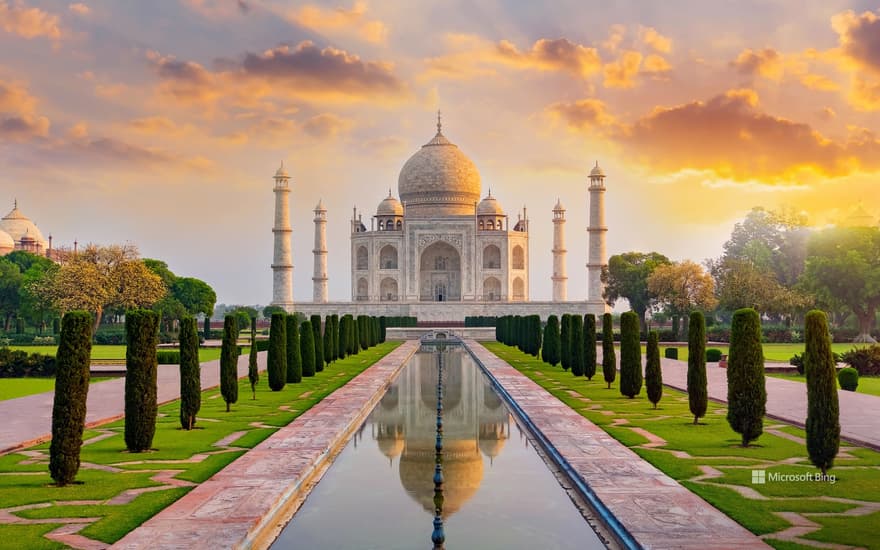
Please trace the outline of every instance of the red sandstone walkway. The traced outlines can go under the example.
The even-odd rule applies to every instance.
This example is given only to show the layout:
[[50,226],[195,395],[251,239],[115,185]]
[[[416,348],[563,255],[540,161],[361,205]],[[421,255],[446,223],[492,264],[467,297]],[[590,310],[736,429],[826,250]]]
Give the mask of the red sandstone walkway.
[[268,545],[307,493],[310,487],[330,464],[332,455],[340,450],[383,394],[386,387],[419,346],[419,341],[411,340],[404,343],[344,386],[322,400],[287,426],[282,428],[224,469],[130,533],[110,548],[133,549],[175,548],[188,549],[248,548]]
[[589,485],[598,497],[626,528],[639,544],[646,548],[705,550],[709,548],[741,549],[748,548],[769,548],[762,540],[647,462],[592,423],[475,341],[469,339],[466,344],[497,381],[512,397],[555,448]]
[[[880,450],[880,397],[871,395],[838,390],[840,412],[841,436],[852,442]],[[806,385],[802,382],[781,379],[767,376],[766,380],[767,400],[766,411],[768,415],[803,427],[806,419]],[[663,384],[685,391],[687,387],[687,363],[683,361],[661,358]],[[708,393],[711,399],[721,402],[727,402],[727,385],[726,370],[717,367],[715,363],[707,364]]]
[[[4,401],[0,401],[0,445],[0,454],[51,439],[51,419],[54,396],[54,391]],[[92,426],[112,421],[121,418],[124,412],[124,377],[92,384],[89,389],[87,408],[87,426]],[[159,365],[157,379],[158,403],[164,403],[179,398],[179,367],[175,365]],[[219,359],[201,364],[201,383],[203,389],[219,386]],[[241,355],[238,362],[238,376],[242,377],[247,375],[248,355]],[[258,356],[259,370],[265,370],[266,352],[260,352]]]

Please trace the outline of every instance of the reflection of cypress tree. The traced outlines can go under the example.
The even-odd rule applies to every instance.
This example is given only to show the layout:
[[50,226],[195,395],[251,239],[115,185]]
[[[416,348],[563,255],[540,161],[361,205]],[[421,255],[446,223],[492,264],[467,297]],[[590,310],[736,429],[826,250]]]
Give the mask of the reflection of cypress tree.
[[570,352],[572,356],[571,361],[571,371],[574,376],[583,376],[584,372],[584,349],[582,344],[583,336],[583,321],[581,315],[572,315],[570,318]]
[[746,308],[735,311],[731,324],[731,333],[727,374],[728,384],[728,408],[727,419],[732,429],[741,435],[743,448],[748,446],[749,442],[758,438],[763,433],[763,418],[765,413],[766,399],[763,352],[761,341],[761,328],[759,315],[754,309]]
[[698,423],[699,418],[705,416],[707,410],[708,398],[706,364],[706,350],[705,319],[702,312],[695,311],[689,315],[687,389],[690,411],[694,416],[694,424]]
[[604,379],[608,385],[609,390],[616,377],[616,355],[614,347],[613,334],[613,319],[610,313],[603,314],[603,333],[602,348],[603,358],[602,363]]
[[648,397],[655,409],[662,396],[662,374],[659,347],[659,333],[656,331],[650,331],[648,338],[646,353],[645,384]]
[[583,334],[584,364],[584,374],[590,381],[595,374],[597,369],[596,332],[596,319],[594,314],[585,314],[583,320],[584,325]]
[[628,311],[621,315],[620,366],[620,392],[631,399],[640,393],[643,380],[642,375],[639,320],[636,312]]
[[831,342],[825,314],[821,311],[815,310],[808,313],[805,320],[805,350],[803,358],[807,385],[806,445],[811,462],[820,469],[823,475],[832,467],[839,448],[840,435],[839,408],[836,379],[836,367],[831,348]]
[[315,346],[314,333],[310,321],[304,321],[301,327],[300,338],[300,342],[302,361],[302,377],[314,377],[316,372],[315,367]]
[[64,315],[56,358],[56,374],[54,400],[52,414],[52,434],[49,469],[51,477],[60,486],[68,485],[74,481],[80,465],[80,452],[86,415],[86,405],[90,375],[91,328],[92,322],[90,314],[83,311],[71,311]]
[[200,409],[201,394],[200,373],[200,367],[198,354],[199,342],[196,321],[193,317],[185,317],[181,319],[180,330],[180,393],[181,397],[180,408],[180,421],[183,429],[190,430],[194,427],[197,413]]
[[125,442],[129,452],[142,452],[150,449],[156,428],[157,408],[157,356],[159,315],[152,311],[140,309],[126,312],[126,343],[125,412]]
[[237,402],[238,394],[237,367],[238,352],[237,343],[238,329],[236,317],[233,315],[226,315],[224,321],[224,330],[221,350],[220,369],[221,394],[226,404],[226,411],[230,412],[230,405]]
[[279,391],[283,389],[286,383],[287,373],[287,357],[286,344],[287,340],[286,331],[286,314],[278,312],[272,314],[271,319],[269,345],[267,356],[267,370],[269,378],[269,386],[272,391]]
[[304,366],[301,354],[301,341],[302,335],[298,321],[295,315],[291,314],[286,317],[287,343],[287,376],[286,381],[289,383],[300,383],[302,379],[304,371]]

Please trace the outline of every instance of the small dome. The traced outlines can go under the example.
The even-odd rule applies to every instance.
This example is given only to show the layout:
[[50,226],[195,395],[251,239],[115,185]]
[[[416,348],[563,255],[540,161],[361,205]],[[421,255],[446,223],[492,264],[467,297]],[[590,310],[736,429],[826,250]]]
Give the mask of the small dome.
[[598,162],[597,160],[593,169],[592,169],[590,173],[590,177],[605,177],[605,174],[603,170],[599,167]]
[[15,242],[9,234],[4,231],[0,230],[0,256],[6,255],[14,250],[15,246]]
[[556,205],[555,205],[553,210],[556,211],[564,211],[565,209],[561,202],[561,199],[558,198],[557,201]]
[[379,216],[403,216],[404,214],[403,204],[393,196],[390,189],[388,196],[378,205],[376,215]]
[[491,189],[488,195],[478,204],[477,211],[477,215],[486,215],[491,216],[504,215],[503,209],[498,201],[491,194]]
[[43,236],[35,224],[18,209],[16,201],[14,208],[5,216],[0,221],[0,230],[8,234],[15,241],[20,241],[26,235],[43,248],[48,248],[48,242]]
[[289,173],[285,170],[284,166],[283,161],[282,161],[280,166],[276,172],[274,177],[277,178],[289,178]]

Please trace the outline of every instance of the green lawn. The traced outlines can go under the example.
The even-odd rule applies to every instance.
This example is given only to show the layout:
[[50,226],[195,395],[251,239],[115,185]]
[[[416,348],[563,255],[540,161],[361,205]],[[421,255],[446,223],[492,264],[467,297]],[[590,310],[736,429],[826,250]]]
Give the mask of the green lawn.
[[[864,376],[859,378],[859,384],[856,392],[879,396],[880,396],[880,376]],[[806,383],[804,375],[795,374],[773,373],[768,373],[767,376]]]
[[[792,356],[799,353],[803,353],[804,349],[804,344],[772,344],[768,343],[763,345],[764,357],[766,361],[773,362],[779,362],[787,364]],[[677,346],[671,346],[660,343],[662,358],[666,347],[677,347],[679,351],[678,354],[678,360],[687,361],[688,357],[688,349],[686,345],[681,347]],[[832,351],[842,353],[853,348],[855,345],[851,343],[834,343],[832,346]],[[709,345],[708,348],[714,348],[722,350],[722,354],[727,354],[729,347],[726,343],[722,345]],[[645,349],[643,345],[642,352],[644,353]]]
[[[100,518],[80,531],[81,535],[111,544],[185,494],[190,489],[167,486],[162,490],[144,493],[123,504],[110,504],[108,500],[128,490],[158,486],[163,483],[150,479],[160,470],[174,470],[174,478],[195,483],[202,482],[347,382],[398,346],[400,342],[387,342],[354,356],[338,361],[314,377],[306,378],[299,384],[288,384],[281,392],[271,392],[268,387],[266,374],[262,373],[254,401],[247,378],[240,380],[238,401],[228,414],[218,389],[204,391],[195,431],[185,432],[179,429],[179,401],[160,407],[152,453],[127,454],[123,440],[124,420],[86,431],[81,454],[82,464],[77,480],[83,483],[62,488],[54,487],[47,471],[49,442],[28,450],[42,452],[43,456],[34,458],[21,453],[0,456],[0,508],[45,503],[50,505],[20,510],[15,515],[32,519],[60,519],[53,526],[63,524],[63,518],[78,517]],[[52,528],[45,525],[21,526],[0,523],[0,549],[10,542],[16,548],[61,548],[41,536]],[[241,436],[224,449],[214,444],[236,432],[242,432]],[[112,466],[119,471],[89,468],[85,464]],[[103,439],[93,440],[97,436],[110,436]]]
[[[639,397],[630,400],[619,393],[619,379],[607,390],[601,374],[589,381],[542,362],[511,347],[491,341],[486,347],[625,445],[756,534],[772,534],[791,527],[790,523],[773,512],[799,513],[822,527],[807,534],[802,539],[869,548],[880,548],[875,526],[880,513],[841,514],[860,506],[859,500],[880,504],[880,453],[857,447],[843,447],[830,473],[836,476],[835,483],[769,481],[764,485],[752,485],[751,469],[760,469],[779,474],[819,472],[808,462],[803,430],[765,418],[765,433],[749,448],[739,447],[740,437],[727,425],[725,406],[709,401],[707,416],[694,426],[685,393],[666,388],[658,409],[653,409],[643,390]],[[641,428],[665,440],[665,445],[647,448],[648,439],[629,428]],[[750,499],[734,490],[735,485],[760,492],[767,500]],[[778,548],[800,548],[804,546],[770,537],[766,542]],[[712,479],[694,479],[703,474],[701,466],[716,468],[722,476]],[[673,456],[672,451],[688,453],[682,456]]]
[[[126,352],[126,345],[92,345],[91,358],[99,360],[111,360],[115,359],[124,360]],[[55,356],[57,352],[57,345],[49,345],[47,346],[9,346],[10,349]],[[199,353],[199,358],[200,362],[215,360],[219,359],[220,355],[220,348],[200,348]],[[248,353],[249,349],[246,345],[241,352],[244,354]],[[170,351],[174,348],[168,348]]]
[[[55,378],[32,378],[0,378],[0,401],[46,392],[54,390],[55,382]],[[110,379],[105,377],[90,378],[90,383],[96,383]]]

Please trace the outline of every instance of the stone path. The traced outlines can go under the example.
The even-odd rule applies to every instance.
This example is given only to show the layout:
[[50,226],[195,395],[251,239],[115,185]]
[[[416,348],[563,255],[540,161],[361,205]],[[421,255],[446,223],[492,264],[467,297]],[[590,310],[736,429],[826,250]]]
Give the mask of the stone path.
[[[54,391],[4,401],[0,401],[0,417],[3,421],[0,425],[0,455],[45,441],[51,438],[51,419],[54,396]],[[92,384],[88,393],[86,427],[92,427],[122,418],[124,413],[124,392],[125,378],[121,378]],[[179,367],[175,365],[159,365],[157,377],[158,403],[162,404],[179,398]],[[206,389],[219,386],[219,359],[201,364],[201,378],[202,388]],[[238,377],[247,376],[248,356],[244,354],[238,358]],[[258,366],[261,371],[265,370],[267,352],[260,352],[258,356]]]
[[266,545],[272,541],[286,521],[330,463],[332,456],[341,449],[384,392],[385,388],[419,346],[418,341],[407,341],[344,386],[315,405],[287,426],[282,428],[246,454],[117,542],[112,548],[132,549],[167,548],[209,549]]
[[626,528],[639,544],[646,548],[672,548],[702,550],[706,548],[769,548],[764,542],[721,512],[642,459],[632,451],[475,341],[467,340],[467,345],[500,385],[507,391],[537,427],[612,513]]
[[[841,437],[849,441],[875,449],[880,451],[880,397],[867,394],[838,390],[841,428]],[[768,395],[766,409],[767,415],[803,427],[805,423],[807,413],[806,400],[806,385],[802,382],[788,380],[767,376],[765,384]],[[664,384],[683,391],[687,391],[687,362],[662,358],[661,363]],[[727,403],[727,378],[726,369],[717,368],[717,364],[707,364],[708,393],[711,399]]]

